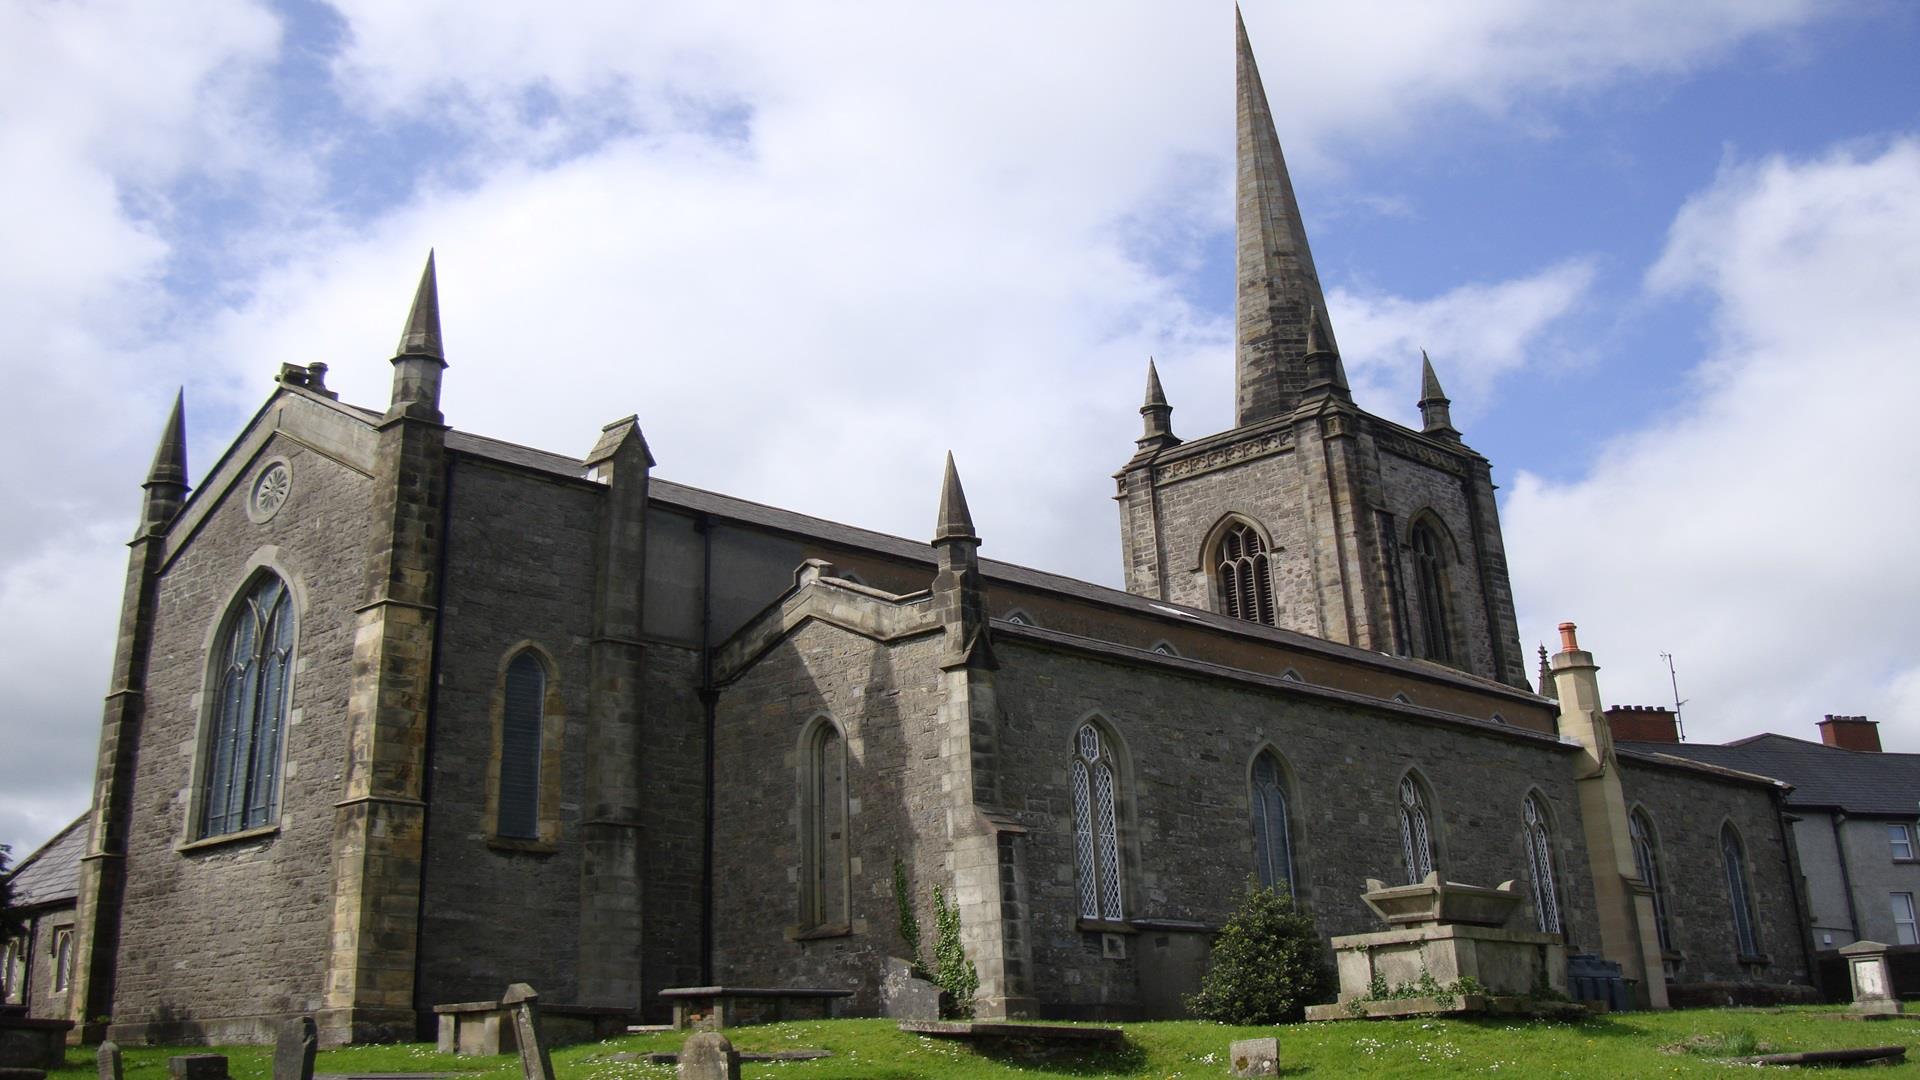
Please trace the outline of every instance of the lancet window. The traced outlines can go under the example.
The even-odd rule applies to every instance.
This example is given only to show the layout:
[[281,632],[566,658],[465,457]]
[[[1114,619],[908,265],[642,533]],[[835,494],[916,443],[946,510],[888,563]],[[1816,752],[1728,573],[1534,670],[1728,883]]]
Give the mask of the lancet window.
[[802,881],[802,923],[810,929],[848,926],[850,870],[846,740],[837,726],[827,718],[817,718],[804,741],[805,755],[802,776],[804,871]]
[[1409,882],[1417,884],[1436,868],[1429,805],[1424,787],[1414,775],[1410,773],[1402,778],[1399,787],[1399,817],[1404,860]]
[[1414,525],[1411,535],[1416,583],[1419,597],[1423,657],[1449,664],[1454,661],[1446,589],[1444,545],[1429,522],[1422,521]]
[[1117,777],[1113,755],[1106,735],[1093,723],[1083,723],[1077,731],[1071,771],[1077,877],[1081,917],[1115,922],[1124,918],[1121,857],[1118,840],[1116,797]]
[[1545,808],[1537,794],[1529,794],[1523,805],[1524,836],[1528,857],[1537,929],[1544,933],[1562,933],[1552,840]]
[[533,649],[523,649],[509,662],[504,675],[500,741],[499,784],[496,830],[499,837],[519,839],[539,839],[539,829],[542,763],[542,743],[548,682],[546,668]]
[[1658,941],[1662,953],[1675,952],[1668,918],[1668,907],[1664,877],[1661,871],[1657,841],[1651,822],[1643,811],[1636,808],[1629,817],[1630,841],[1636,867],[1643,882],[1651,891]]
[[258,575],[231,614],[215,655],[219,658],[204,763],[199,836],[209,837],[265,826],[277,820],[282,750],[295,648],[295,615],[285,582],[270,572]]
[[1241,522],[1231,526],[1218,540],[1213,562],[1220,610],[1227,615],[1274,626],[1276,620],[1271,579],[1270,555],[1261,536],[1251,525]]
[[1731,909],[1739,954],[1743,957],[1757,956],[1760,952],[1751,897],[1751,889],[1743,843],[1729,822],[1721,829],[1721,843]]
[[1252,775],[1252,821],[1258,877],[1263,886],[1283,885],[1290,895],[1297,895],[1291,828],[1290,804],[1282,767],[1273,753],[1264,751],[1255,759]]

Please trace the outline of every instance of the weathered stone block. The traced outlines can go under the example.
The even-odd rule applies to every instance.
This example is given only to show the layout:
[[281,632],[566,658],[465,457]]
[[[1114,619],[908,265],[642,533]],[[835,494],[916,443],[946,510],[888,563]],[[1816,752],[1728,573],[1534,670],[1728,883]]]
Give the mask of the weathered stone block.
[[121,1051],[118,1045],[108,1039],[99,1044],[96,1051],[97,1073],[99,1080],[123,1080],[124,1068]]
[[687,1038],[680,1052],[677,1067],[677,1076],[682,1080],[740,1080],[740,1056],[726,1037],[716,1032],[696,1032]]
[[168,1069],[171,1080],[228,1080],[228,1060],[225,1055],[211,1054],[174,1055],[168,1059]]
[[287,1020],[281,1027],[276,1043],[273,1067],[273,1080],[313,1080],[318,1043],[317,1025],[311,1016],[301,1016]]
[[1235,1041],[1231,1043],[1229,1057],[1231,1073],[1234,1077],[1265,1077],[1278,1075],[1279,1052],[1277,1039],[1272,1037]]
[[931,982],[913,975],[911,965],[897,958],[889,957],[886,961],[886,969],[881,988],[882,1014],[891,1019],[914,1020],[939,1020],[939,988]]

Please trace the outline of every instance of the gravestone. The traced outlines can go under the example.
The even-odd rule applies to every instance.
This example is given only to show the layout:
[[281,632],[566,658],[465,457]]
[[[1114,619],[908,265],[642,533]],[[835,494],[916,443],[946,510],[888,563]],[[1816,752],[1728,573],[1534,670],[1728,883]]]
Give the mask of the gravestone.
[[548,1050],[540,1034],[537,1006],[538,995],[529,984],[516,983],[509,987],[501,1002],[511,1014],[524,1080],[555,1080],[553,1068]]
[[228,1059],[222,1054],[189,1054],[169,1057],[168,1069],[171,1080],[228,1080]]
[[96,1050],[98,1080],[123,1080],[124,1067],[121,1051],[117,1044],[109,1040],[103,1040]]
[[686,1039],[679,1053],[677,1071],[678,1080],[740,1080],[740,1056],[726,1037],[716,1032],[697,1032]]
[[[273,1080],[313,1080],[317,1048],[317,1027],[312,1017],[303,1015],[288,1020],[281,1025],[277,1038],[273,1063]],[[103,1073],[101,1080],[107,1080]]]
[[1268,1077],[1277,1076],[1279,1059],[1277,1039],[1272,1037],[1233,1041],[1230,1047],[1231,1074],[1235,1077]]
[[905,960],[889,957],[885,961],[886,968],[881,988],[882,1012],[885,1017],[900,1020],[940,1020],[939,1002],[940,990],[933,982],[915,976],[911,965]]

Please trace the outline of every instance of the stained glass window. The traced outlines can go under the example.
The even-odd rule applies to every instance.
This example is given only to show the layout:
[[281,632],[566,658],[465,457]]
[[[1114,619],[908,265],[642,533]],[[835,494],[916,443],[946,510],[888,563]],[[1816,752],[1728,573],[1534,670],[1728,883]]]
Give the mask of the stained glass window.
[[1075,757],[1071,768],[1076,864],[1081,917],[1117,921],[1124,917],[1121,859],[1118,842],[1115,771],[1112,756],[1098,727],[1084,723],[1076,734]]
[[1263,753],[1255,760],[1252,778],[1252,815],[1258,877],[1263,886],[1283,885],[1290,895],[1297,895],[1295,879],[1288,798],[1280,765],[1271,753]]
[[286,721],[295,638],[295,618],[284,581],[269,572],[256,579],[234,612],[216,653],[221,659],[203,779],[201,836],[213,836],[269,825],[277,818],[281,761],[281,743]]
[[1406,869],[1410,883],[1417,884],[1433,871],[1435,866],[1428,804],[1422,785],[1410,774],[1403,778],[1399,786],[1401,836]]

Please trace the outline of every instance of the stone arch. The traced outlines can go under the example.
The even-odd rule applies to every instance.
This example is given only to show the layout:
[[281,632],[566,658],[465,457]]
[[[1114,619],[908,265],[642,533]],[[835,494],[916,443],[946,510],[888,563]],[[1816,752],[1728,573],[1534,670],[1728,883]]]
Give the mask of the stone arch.
[[1219,613],[1271,626],[1279,625],[1279,603],[1273,580],[1273,563],[1282,550],[1274,544],[1270,531],[1252,518],[1236,512],[1229,512],[1221,517],[1207,533],[1200,552],[1200,562],[1206,575],[1211,606]]
[[[306,591],[281,560],[276,546],[258,548],[237,575],[218,616],[209,622],[204,644],[202,690],[199,695],[188,806],[180,837],[184,843],[277,829],[286,763],[286,731],[294,717],[299,664],[299,632],[308,609]],[[270,662],[265,651],[271,646],[265,639],[247,642],[235,638],[244,620],[255,620],[251,633],[285,638],[285,656]],[[243,802],[235,824],[232,803],[235,768],[245,765],[238,778]],[[231,703],[221,691],[232,676],[240,679],[242,698]],[[231,670],[237,661],[253,669],[253,675]],[[242,712],[247,712],[245,735],[238,730]],[[260,599],[274,605],[272,611],[260,611]],[[278,684],[270,688],[257,681],[272,677]],[[247,644],[247,658],[232,654]],[[274,695],[275,704],[260,696],[263,692]],[[271,708],[271,715],[259,715],[262,707]],[[223,732],[223,718],[233,730]],[[272,739],[263,750],[261,738]],[[243,740],[246,760],[240,763]]]
[[1460,566],[1464,563],[1460,546],[1442,518],[1429,507],[1408,516],[1402,546],[1411,571],[1414,639],[1412,648],[1416,656],[1457,667],[1467,667],[1470,661],[1464,629]]
[[851,809],[848,779],[851,758],[846,729],[831,716],[818,712],[803,725],[796,743],[798,817],[801,860],[799,871],[799,928],[803,935],[818,936],[851,932]]

